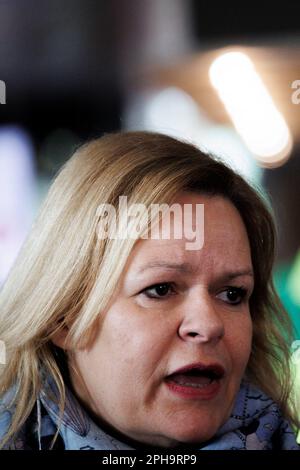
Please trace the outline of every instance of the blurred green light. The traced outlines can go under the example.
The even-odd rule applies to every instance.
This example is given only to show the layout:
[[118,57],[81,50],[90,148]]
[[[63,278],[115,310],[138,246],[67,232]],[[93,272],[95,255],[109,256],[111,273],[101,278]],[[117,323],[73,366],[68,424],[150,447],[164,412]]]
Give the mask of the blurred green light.
[[300,307],[300,250],[299,250],[295,260],[288,276],[287,283],[287,290],[294,304]]

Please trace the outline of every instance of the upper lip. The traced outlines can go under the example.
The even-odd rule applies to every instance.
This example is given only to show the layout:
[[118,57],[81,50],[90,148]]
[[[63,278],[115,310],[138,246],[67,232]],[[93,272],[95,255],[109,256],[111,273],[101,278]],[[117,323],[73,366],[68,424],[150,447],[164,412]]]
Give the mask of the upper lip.
[[218,379],[222,378],[225,374],[225,370],[223,366],[221,364],[215,363],[206,364],[198,362],[199,363],[192,363],[182,367],[174,371],[170,374],[167,376],[169,377],[175,374],[185,373],[190,371],[193,370],[206,371],[211,373],[216,376],[217,380]]

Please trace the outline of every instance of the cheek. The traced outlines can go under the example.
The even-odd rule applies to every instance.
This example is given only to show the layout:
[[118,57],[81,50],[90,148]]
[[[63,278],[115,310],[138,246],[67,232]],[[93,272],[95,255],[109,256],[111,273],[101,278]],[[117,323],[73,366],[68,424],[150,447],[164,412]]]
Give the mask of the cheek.
[[[125,367],[135,363],[138,371],[138,364],[145,368],[153,363],[159,363],[162,358],[166,355],[170,346],[171,330],[170,325],[166,325],[165,312],[156,312],[155,316],[151,311],[141,312],[139,308],[131,305],[115,311],[111,310],[104,323],[99,340],[102,350],[107,356],[109,351],[111,356],[116,361],[122,362]],[[130,315],[124,315],[124,311],[130,312]]]
[[[103,323],[99,334],[92,348],[87,352],[82,354],[79,360],[79,364],[81,368],[85,368],[88,378],[94,382],[101,381],[105,376],[106,384],[110,383],[115,386],[119,383],[137,386],[139,384],[144,384],[148,382],[167,356],[169,347],[169,336],[165,336],[162,331],[161,323],[149,322],[143,317],[137,317],[133,311],[131,318],[126,317],[126,322],[123,315],[111,315]],[[134,383],[132,380],[133,373],[135,378]]]
[[229,332],[227,337],[229,342],[227,342],[230,352],[232,363],[237,372],[244,370],[248,362],[250,356],[252,343],[252,321],[249,313],[247,316],[237,320],[234,325],[231,325],[228,330]]

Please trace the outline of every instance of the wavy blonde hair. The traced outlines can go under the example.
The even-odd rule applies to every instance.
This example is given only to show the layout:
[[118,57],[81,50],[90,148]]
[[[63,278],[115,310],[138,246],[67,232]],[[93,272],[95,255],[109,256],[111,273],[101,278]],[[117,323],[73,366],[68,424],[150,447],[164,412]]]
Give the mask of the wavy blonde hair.
[[231,201],[239,211],[248,232],[255,278],[255,288],[249,304],[253,322],[253,346],[246,373],[249,379],[277,402],[290,422],[299,425],[290,399],[292,382],[291,378],[289,345],[293,338],[291,323],[277,296],[272,283],[272,270],[275,246],[275,231],[272,217],[262,197],[244,179],[222,163],[189,144],[161,134],[142,132],[107,134],[80,147],[59,172],[52,185],[38,217],[1,292],[0,301],[0,339],[5,342],[7,353],[7,365],[1,366],[0,391],[2,397],[14,384],[17,388],[9,405],[14,405],[13,421],[1,445],[13,440],[33,408],[41,386],[40,367],[52,376],[59,390],[59,405],[63,411],[65,396],[64,380],[50,339],[65,326],[69,326],[69,341],[74,349],[92,341],[93,326],[111,299],[135,241],[131,239],[102,239],[97,236],[97,207],[106,202],[117,208],[120,194],[128,196],[128,204],[141,203],[147,206],[154,203],[172,203],[177,193],[187,191],[223,196]]

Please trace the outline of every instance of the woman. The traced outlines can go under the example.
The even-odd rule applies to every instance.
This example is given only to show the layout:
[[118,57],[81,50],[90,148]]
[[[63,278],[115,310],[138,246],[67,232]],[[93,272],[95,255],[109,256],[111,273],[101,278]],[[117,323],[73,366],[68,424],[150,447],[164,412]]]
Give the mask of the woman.
[[[271,277],[274,252],[274,229],[272,219],[261,197],[238,175],[222,163],[202,153],[191,145],[163,135],[140,132],[107,135],[80,148],[61,170],[50,190],[36,223],[2,291],[1,300],[0,337],[7,349],[7,363],[1,372],[1,395],[0,430],[3,448],[37,449],[135,449],[150,446],[169,448],[188,446],[198,449],[299,449],[295,440],[295,431],[299,423],[290,399],[292,380],[289,368],[289,346],[292,341],[291,324],[274,290]],[[156,205],[164,204],[162,212],[149,211]],[[126,215],[120,200],[127,203]],[[197,238],[195,245],[191,241],[191,233]]]

